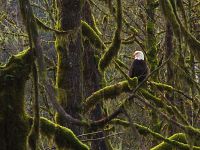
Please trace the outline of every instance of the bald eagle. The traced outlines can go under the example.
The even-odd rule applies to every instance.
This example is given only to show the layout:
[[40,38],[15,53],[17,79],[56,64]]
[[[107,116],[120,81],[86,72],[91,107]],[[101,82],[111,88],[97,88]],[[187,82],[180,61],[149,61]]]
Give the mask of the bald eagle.
[[131,67],[129,71],[129,77],[134,78],[132,77],[137,77],[138,79],[138,81],[139,83],[145,79],[148,74],[149,70],[146,62],[144,58],[144,55],[142,51],[135,51],[133,55],[134,60],[133,61]]

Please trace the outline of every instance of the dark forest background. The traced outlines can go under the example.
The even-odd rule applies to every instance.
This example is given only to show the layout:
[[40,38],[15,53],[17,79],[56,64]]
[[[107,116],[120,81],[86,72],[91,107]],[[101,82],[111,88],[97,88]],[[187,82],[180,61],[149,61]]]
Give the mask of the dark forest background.
[[[60,0],[0,0],[0,150],[51,150],[55,149],[96,150],[185,150],[200,150],[200,0],[194,0]],[[135,50],[144,51],[145,59],[149,67],[150,73],[143,82],[138,82],[136,78],[129,78],[128,74],[133,58],[133,54]]]

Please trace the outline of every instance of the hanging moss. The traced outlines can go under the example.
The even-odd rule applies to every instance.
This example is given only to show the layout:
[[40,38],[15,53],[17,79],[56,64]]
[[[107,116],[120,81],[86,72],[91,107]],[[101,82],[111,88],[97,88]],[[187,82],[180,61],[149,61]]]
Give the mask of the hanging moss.
[[121,0],[117,0],[117,29],[115,31],[111,46],[108,48],[101,58],[99,62],[99,63],[98,67],[100,72],[104,72],[104,71],[115,57],[117,56],[120,49],[121,42],[121,38],[120,35],[121,37],[122,23],[122,11]]
[[[90,110],[91,110],[92,107],[104,99],[105,101],[105,99],[114,98],[121,94],[123,92],[130,92],[129,85],[130,83],[127,81],[123,81],[121,82],[120,82],[114,85],[104,87],[104,88],[99,90],[95,92],[89,97],[85,100],[84,107],[84,111],[86,112]],[[134,78],[132,79],[133,81],[131,86],[133,87],[136,87],[137,83],[137,78]]]
[[91,28],[89,24],[84,21],[81,21],[82,27],[82,32],[83,36],[87,37],[93,46],[94,45],[96,48],[101,49],[105,49],[106,47],[102,40],[100,38],[97,34],[96,31]]
[[140,88],[142,89],[139,90],[142,94],[147,100],[151,100],[156,106],[163,108],[164,106],[164,104],[161,99],[153,95],[144,89]]
[[31,70],[32,60],[33,62],[32,55],[32,51],[30,50],[25,50],[17,55],[13,56],[10,58],[8,63],[3,66],[0,66],[0,107],[1,105],[0,114],[0,128],[1,126],[0,135],[0,149],[5,150],[26,150],[27,148],[27,138],[30,128],[28,122],[27,116],[25,115],[24,104],[24,93],[25,83],[28,78],[29,78],[29,74]]

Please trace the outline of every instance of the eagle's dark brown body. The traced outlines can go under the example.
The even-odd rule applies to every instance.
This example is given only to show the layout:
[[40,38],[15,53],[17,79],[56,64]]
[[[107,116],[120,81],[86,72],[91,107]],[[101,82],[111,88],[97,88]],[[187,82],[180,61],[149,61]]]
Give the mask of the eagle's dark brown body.
[[148,74],[149,70],[147,65],[145,61],[143,60],[141,60],[135,59],[132,63],[131,67],[129,71],[129,77],[133,78],[134,77],[138,77],[138,81],[140,82],[144,80]]

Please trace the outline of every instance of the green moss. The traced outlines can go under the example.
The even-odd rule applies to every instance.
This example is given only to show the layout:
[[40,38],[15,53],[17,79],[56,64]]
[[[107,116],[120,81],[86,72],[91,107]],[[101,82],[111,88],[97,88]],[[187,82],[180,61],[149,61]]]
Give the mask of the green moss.
[[[152,148],[151,150],[172,150],[172,148],[177,148],[183,150],[190,150],[190,145],[184,143],[186,143],[185,140],[186,142],[185,134],[183,133],[179,133],[175,134],[169,138],[165,138],[160,134],[151,130],[150,128],[134,123],[136,124],[134,124],[138,130],[142,130],[146,135],[147,133],[150,134],[155,138],[159,140],[163,140],[164,142]],[[192,146],[193,150],[200,150],[200,147],[196,146]]]
[[79,140],[78,139],[73,133],[72,131],[64,127],[58,125],[56,128],[55,139],[56,143],[60,150],[60,148],[65,148],[66,148],[66,147],[75,149],[76,150],[88,150],[89,148]]
[[125,78],[128,82],[130,90],[131,89],[132,90],[135,86],[136,84],[137,86],[138,82],[137,78],[130,78],[121,68],[117,61],[115,61],[115,65],[116,67]]
[[97,34],[95,30],[92,29],[94,28],[91,28],[89,24],[84,21],[81,21],[82,27],[82,32],[83,36],[87,37],[91,43],[93,45],[97,48],[101,49],[105,49],[106,47],[102,40],[100,38]]
[[98,67],[100,72],[104,72],[104,71],[115,57],[118,55],[118,51],[120,50],[121,40],[120,35],[120,31],[116,30],[115,33],[114,38],[113,38],[111,46],[109,47],[100,59],[99,62]]
[[152,82],[149,84],[151,84],[157,88],[162,91],[169,91],[170,92],[174,90],[175,89],[171,86],[166,84],[156,82]]
[[67,149],[71,148],[75,150],[89,150],[89,148],[78,139],[73,133],[70,129],[66,128],[54,123],[49,120],[45,118],[41,117],[40,121],[41,123],[41,133],[49,138],[54,138],[57,146],[60,149]]
[[[121,82],[120,82],[114,85],[108,86],[105,87],[95,92],[85,100],[84,107],[84,111],[86,112],[90,110],[91,110],[92,107],[103,100],[109,99],[110,98],[114,98],[118,96],[119,95],[124,92],[128,92],[130,91],[129,86],[129,85],[128,81],[123,81]],[[135,87],[137,84],[137,78],[133,78],[133,83],[132,87]]]
[[186,126],[185,129],[186,127],[186,131],[189,137],[193,138],[197,141],[200,141],[200,129],[192,127],[193,126]]
[[164,104],[161,99],[153,95],[144,89],[140,88],[142,89],[139,90],[142,94],[147,100],[151,100],[157,107],[159,107],[163,108],[164,106]]
[[96,21],[94,15],[92,13],[93,26],[92,27],[94,30],[98,35],[102,35],[102,34],[98,28],[96,24]]
[[121,43],[121,39],[120,35],[121,37],[122,23],[122,11],[121,0],[117,0],[117,29],[115,31],[111,46],[108,48],[101,58],[99,62],[99,63],[98,67],[100,72],[104,72],[105,70],[109,65],[113,59],[117,56],[120,49]]
[[40,127],[41,133],[46,136],[50,139],[51,137],[52,139],[55,134],[56,130],[55,126],[56,127],[54,123],[47,119],[42,117],[40,117],[40,124],[41,122]]
[[[161,143],[156,146],[150,149],[153,150],[172,150],[173,146],[170,144],[166,142],[163,142]],[[186,137],[184,133],[177,133],[173,135],[168,138],[169,140],[173,140],[178,141],[184,143],[186,143]]]
[[193,53],[196,59],[200,61],[200,41],[199,41],[184,28],[182,24],[181,25],[181,29],[182,33],[184,36],[186,41]]
[[116,125],[120,125],[124,127],[129,127],[130,125],[130,123],[124,120],[118,119],[113,119],[113,121],[112,119],[110,123]]
[[[154,0],[147,0],[147,24],[146,28],[147,32],[147,43],[146,41],[147,55],[148,61],[150,65],[150,69],[151,71],[155,70],[156,67],[158,63],[157,56],[157,46],[156,39],[155,24],[155,20],[154,16],[155,16],[156,7],[154,6],[156,3],[156,1]],[[156,78],[156,75],[154,75],[153,78]]]
[[171,23],[175,34],[178,39],[180,39],[180,31],[181,33],[184,37],[187,43],[193,52],[194,55],[197,60],[200,60],[200,50],[199,52],[200,46],[200,41],[199,41],[184,28],[186,27],[184,27],[178,17],[177,19],[175,14],[174,14],[172,6],[170,2],[168,1],[170,0],[159,0],[161,7],[163,10],[165,16],[167,20]]

